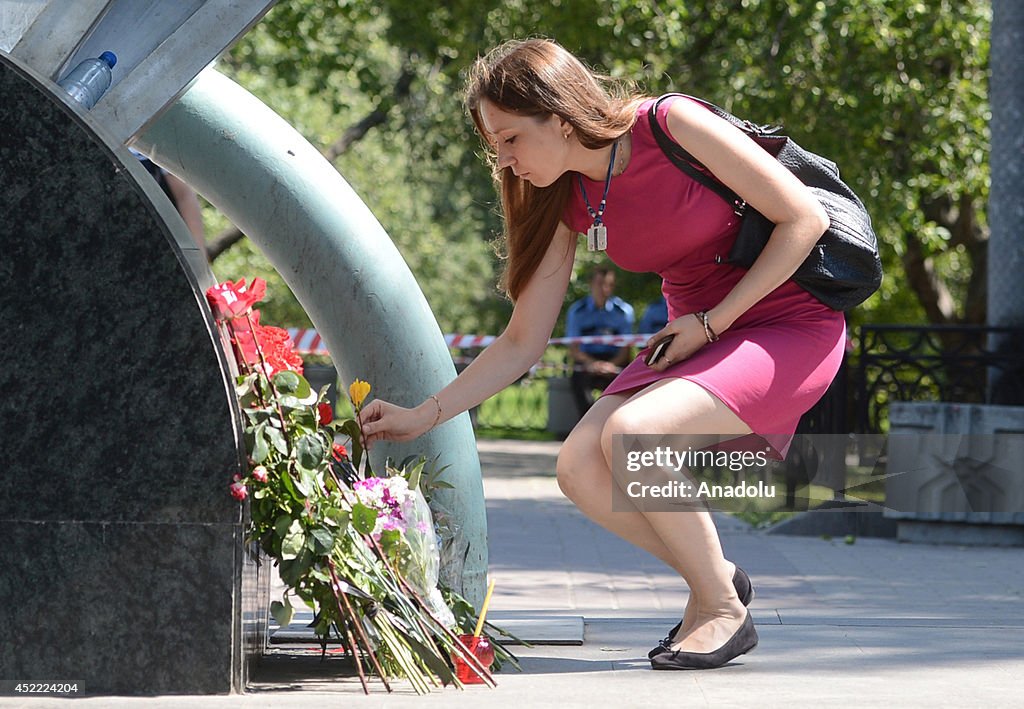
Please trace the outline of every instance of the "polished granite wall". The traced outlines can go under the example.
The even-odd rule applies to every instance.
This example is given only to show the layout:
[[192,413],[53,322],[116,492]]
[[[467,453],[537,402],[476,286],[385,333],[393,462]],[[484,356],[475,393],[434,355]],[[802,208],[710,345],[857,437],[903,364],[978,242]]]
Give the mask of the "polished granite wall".
[[227,493],[227,484],[244,459],[226,361],[201,293],[213,277],[166,198],[124,147],[108,148],[101,128],[80,117],[28,71],[0,53],[0,365],[0,680],[77,681],[86,692],[103,694],[216,693],[242,689],[248,664],[263,648],[268,587],[242,543],[242,509]]

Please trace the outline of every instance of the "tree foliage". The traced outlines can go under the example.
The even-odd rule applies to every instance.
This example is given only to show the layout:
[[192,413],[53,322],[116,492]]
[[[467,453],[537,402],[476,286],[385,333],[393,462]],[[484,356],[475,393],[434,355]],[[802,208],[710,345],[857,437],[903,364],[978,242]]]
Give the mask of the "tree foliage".
[[[500,231],[493,184],[460,101],[463,72],[476,57],[506,38],[553,37],[599,70],[632,82],[653,95],[675,90],[700,95],[757,122],[778,122],[805,147],[833,158],[871,211],[882,243],[887,275],[882,291],[854,314],[854,320],[909,322],[984,322],[988,125],[987,93],[990,9],[987,0],[649,0],[554,0],[542,4],[520,0],[453,0],[444,4],[409,0],[284,0],[224,58],[224,68],[326,151],[350,127],[375,110],[385,118],[334,162],[371,207],[405,255],[445,329],[496,332],[509,308],[494,288],[497,266],[486,243]],[[654,277],[622,274],[619,291],[640,308],[658,289]],[[585,278],[578,278],[570,298],[585,292]],[[406,93],[396,90],[404,74],[409,79]],[[580,269],[592,263],[592,256],[580,255]]]

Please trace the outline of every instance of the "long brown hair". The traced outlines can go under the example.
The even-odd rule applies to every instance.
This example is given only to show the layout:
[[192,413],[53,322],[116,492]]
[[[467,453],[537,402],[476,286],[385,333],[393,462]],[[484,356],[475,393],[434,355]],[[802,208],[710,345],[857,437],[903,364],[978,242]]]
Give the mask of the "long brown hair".
[[501,284],[514,302],[536,271],[550,243],[572,191],[571,175],[568,171],[547,187],[537,187],[515,176],[510,167],[498,171],[494,148],[489,142],[479,114],[480,102],[485,99],[504,111],[526,116],[556,115],[573,126],[577,138],[585,148],[598,149],[608,145],[631,128],[637,108],[643,97],[590,70],[577,58],[554,41],[543,39],[509,40],[477,60],[470,70],[465,97],[466,106],[480,135],[500,189],[503,216],[506,265]]

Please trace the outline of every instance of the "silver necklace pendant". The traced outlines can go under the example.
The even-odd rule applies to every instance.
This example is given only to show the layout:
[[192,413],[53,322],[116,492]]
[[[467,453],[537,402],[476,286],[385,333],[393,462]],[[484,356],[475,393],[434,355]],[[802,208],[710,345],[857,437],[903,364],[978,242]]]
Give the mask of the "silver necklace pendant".
[[613,171],[616,164],[616,157],[618,145],[618,139],[612,145],[602,198],[596,211],[591,206],[587,197],[582,175],[578,173],[577,177],[581,194],[588,212],[594,221],[587,231],[588,251],[605,251],[607,247],[607,230],[603,222],[602,218],[606,208],[609,189]]

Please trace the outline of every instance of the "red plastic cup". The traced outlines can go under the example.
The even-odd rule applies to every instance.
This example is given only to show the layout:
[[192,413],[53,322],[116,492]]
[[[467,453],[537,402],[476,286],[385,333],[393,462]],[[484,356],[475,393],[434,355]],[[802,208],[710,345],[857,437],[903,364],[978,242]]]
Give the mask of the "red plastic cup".
[[[485,636],[476,637],[471,634],[459,634],[459,639],[473,654],[484,668],[489,669],[494,660],[494,649]],[[484,683],[484,679],[479,676],[476,671],[459,656],[454,654],[453,659],[456,677],[462,684],[471,684]]]

